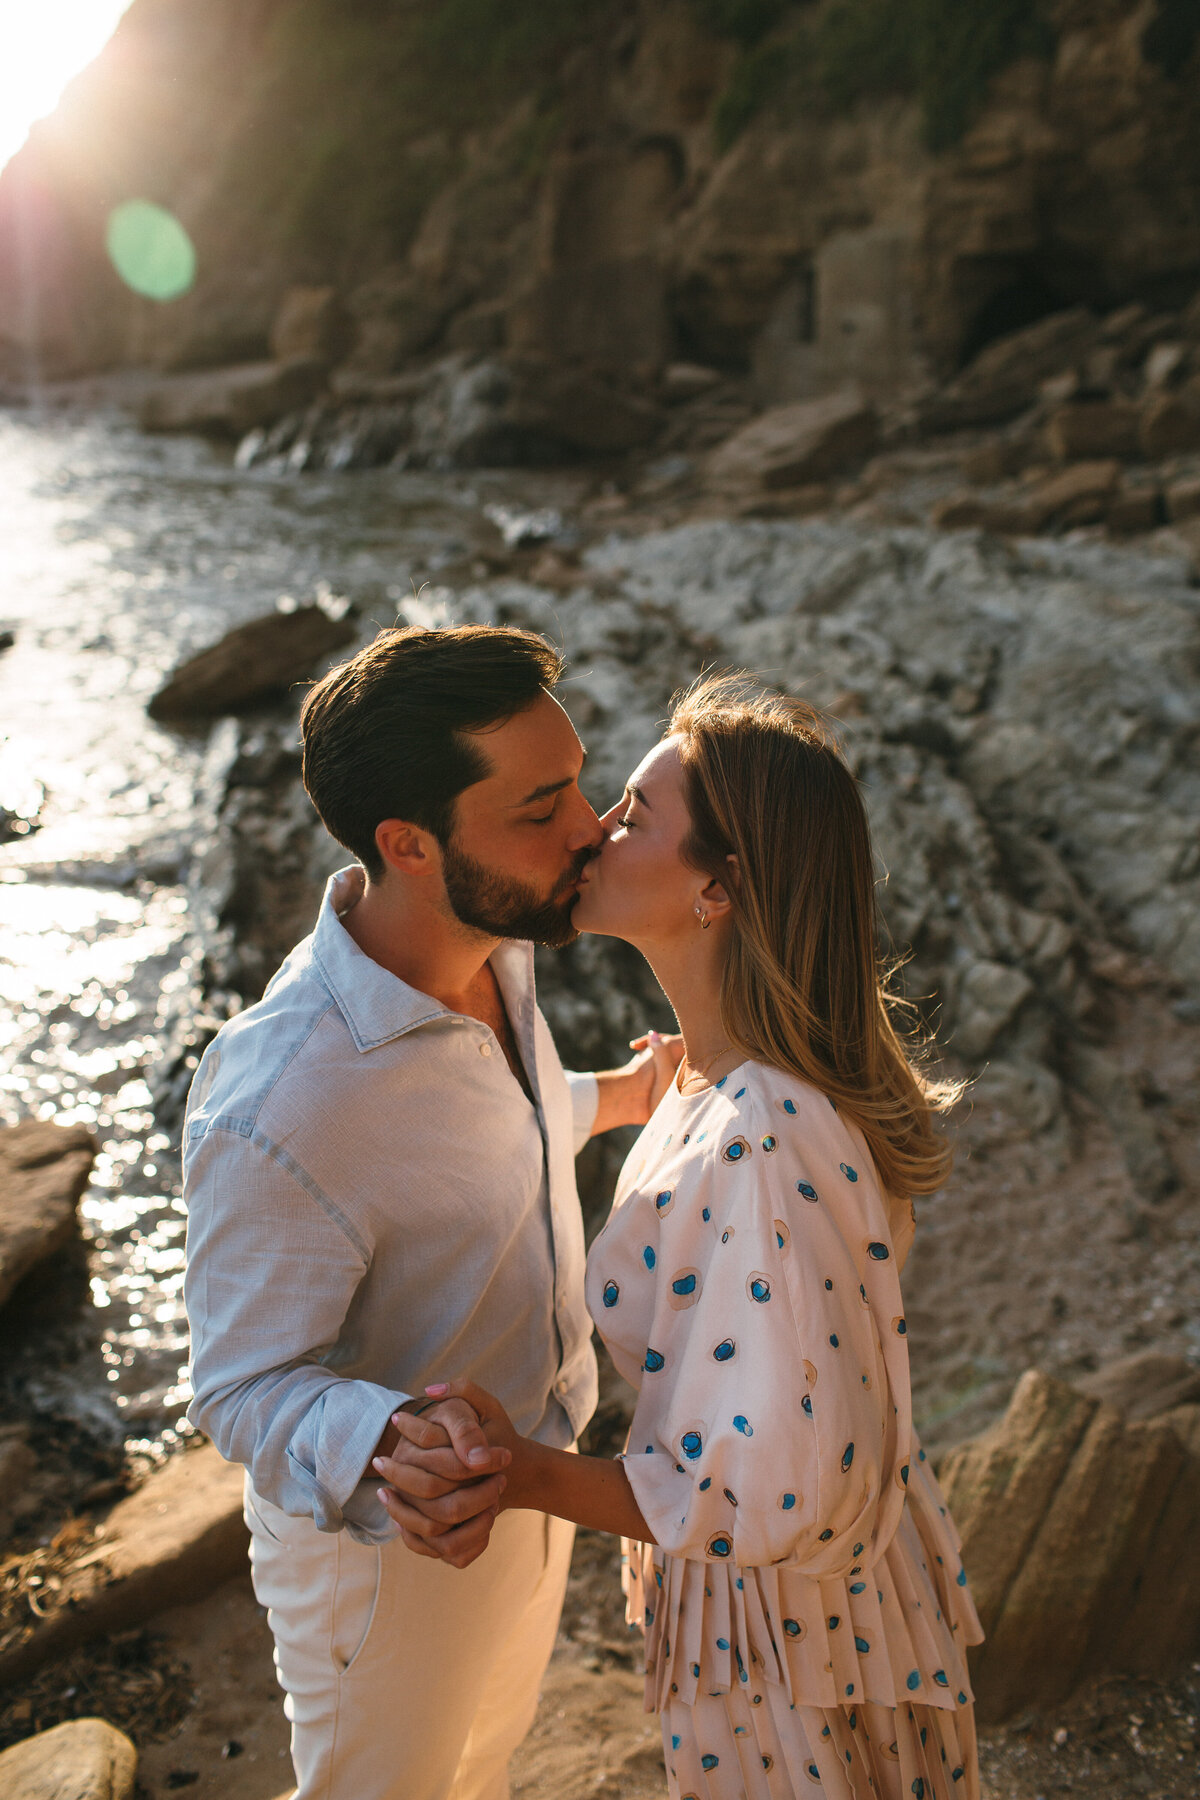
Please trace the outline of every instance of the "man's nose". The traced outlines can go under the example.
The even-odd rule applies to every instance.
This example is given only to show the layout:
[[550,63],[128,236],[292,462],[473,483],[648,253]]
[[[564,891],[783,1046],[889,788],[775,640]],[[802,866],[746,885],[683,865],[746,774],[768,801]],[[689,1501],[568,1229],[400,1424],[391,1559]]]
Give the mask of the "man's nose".
[[581,793],[577,820],[570,840],[572,849],[581,849],[589,846],[597,850],[605,840],[606,834],[601,821],[594,809]]

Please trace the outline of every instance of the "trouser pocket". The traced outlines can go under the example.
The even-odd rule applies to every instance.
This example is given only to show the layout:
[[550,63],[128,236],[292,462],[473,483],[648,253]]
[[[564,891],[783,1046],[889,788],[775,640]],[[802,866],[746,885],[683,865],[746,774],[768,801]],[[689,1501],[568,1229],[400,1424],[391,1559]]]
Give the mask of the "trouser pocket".
[[380,1547],[359,1544],[343,1531],[336,1535],[332,1589],[330,1599],[330,1655],[339,1675],[348,1675],[367,1655],[372,1631],[379,1614],[383,1580],[383,1561]]

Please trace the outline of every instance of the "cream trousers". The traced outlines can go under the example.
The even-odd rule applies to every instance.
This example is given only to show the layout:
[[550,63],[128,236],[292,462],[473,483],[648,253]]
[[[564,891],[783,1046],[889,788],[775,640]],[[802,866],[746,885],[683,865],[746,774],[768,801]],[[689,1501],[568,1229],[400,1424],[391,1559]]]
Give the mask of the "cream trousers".
[[410,1553],[398,1540],[380,1547],[361,1545],[344,1532],[322,1534],[310,1519],[292,1518],[258,1496],[246,1482],[254,1590],[275,1635],[275,1667],[285,1694],[297,1788],[294,1800],[508,1800],[508,1760],[533,1722],[541,1679],[555,1641],[575,1527],[530,1511],[501,1514],[486,1552],[465,1571]]

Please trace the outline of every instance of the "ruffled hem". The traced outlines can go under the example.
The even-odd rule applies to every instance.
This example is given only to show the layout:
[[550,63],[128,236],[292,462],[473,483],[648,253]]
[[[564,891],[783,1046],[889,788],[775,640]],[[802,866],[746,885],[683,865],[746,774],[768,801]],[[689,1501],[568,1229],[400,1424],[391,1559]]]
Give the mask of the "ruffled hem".
[[892,1708],[914,1705],[950,1710],[972,1702],[965,1649],[983,1638],[962,1568],[959,1541],[923,1452],[914,1444],[905,1509],[893,1539],[874,1565],[855,1566],[845,1578],[815,1581],[783,1565],[738,1567],[674,1557],[654,1547],[627,1543],[624,1579],[628,1619],[646,1632],[646,1710],[661,1711],[673,1697],[691,1705],[699,1694],[714,1695],[761,1684],[782,1689],[789,1704],[830,1708],[868,1701]]
[[726,1698],[718,1715],[715,1702],[702,1702],[699,1711],[674,1705],[664,1716],[664,1747],[671,1800],[805,1800],[816,1794],[827,1800],[940,1800],[981,1800],[973,1707],[950,1711],[920,1704],[890,1709],[870,1703],[827,1709],[789,1705],[778,1690],[768,1689],[759,1707]]

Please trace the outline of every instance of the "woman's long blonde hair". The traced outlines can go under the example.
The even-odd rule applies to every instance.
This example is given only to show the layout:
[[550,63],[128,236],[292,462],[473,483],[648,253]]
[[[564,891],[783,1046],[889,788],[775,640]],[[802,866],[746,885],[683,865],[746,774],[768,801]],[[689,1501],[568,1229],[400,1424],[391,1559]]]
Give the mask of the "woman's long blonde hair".
[[961,1085],[929,1078],[917,1066],[910,1005],[887,991],[893,970],[880,957],[873,860],[865,805],[826,720],[808,703],[763,691],[744,673],[704,677],[672,702],[669,730],[679,741],[691,828],[681,851],[689,865],[723,882],[732,899],[733,927],[721,994],[722,1023],[731,1045],[765,1064],[792,1072],[827,1095],[864,1133],[888,1196],[900,1201],[943,1185],[951,1162],[950,1147],[934,1130],[934,1115],[954,1104]]

